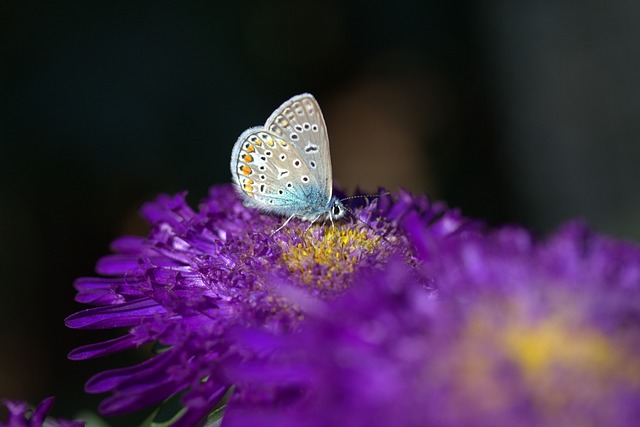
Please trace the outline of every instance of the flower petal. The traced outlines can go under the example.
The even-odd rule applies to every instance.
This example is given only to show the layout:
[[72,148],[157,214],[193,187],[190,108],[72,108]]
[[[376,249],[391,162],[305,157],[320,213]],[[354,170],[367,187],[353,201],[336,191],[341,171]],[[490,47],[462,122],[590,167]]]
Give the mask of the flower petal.
[[166,309],[159,305],[155,301],[145,298],[111,306],[100,307],[87,309],[74,314],[68,317],[65,321],[66,326],[75,329],[95,329],[114,328],[126,326],[132,326],[140,324],[141,320],[152,316],[163,315],[167,313]]

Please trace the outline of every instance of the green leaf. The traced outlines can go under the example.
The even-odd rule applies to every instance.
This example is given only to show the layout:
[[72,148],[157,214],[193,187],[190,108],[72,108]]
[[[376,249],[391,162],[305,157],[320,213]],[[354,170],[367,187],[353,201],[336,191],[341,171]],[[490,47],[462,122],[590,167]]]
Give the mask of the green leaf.
[[180,400],[184,392],[180,392],[172,396],[166,400],[146,419],[142,422],[141,427],[164,427],[168,426],[177,420],[187,409],[181,404]]
[[[180,400],[185,391],[183,391],[172,396],[166,400],[146,419],[141,423],[140,427],[167,427],[179,419],[187,409],[181,404]],[[203,427],[219,427],[223,417],[227,402],[233,391],[234,387],[231,387],[220,400],[213,410],[209,414],[203,424]]]

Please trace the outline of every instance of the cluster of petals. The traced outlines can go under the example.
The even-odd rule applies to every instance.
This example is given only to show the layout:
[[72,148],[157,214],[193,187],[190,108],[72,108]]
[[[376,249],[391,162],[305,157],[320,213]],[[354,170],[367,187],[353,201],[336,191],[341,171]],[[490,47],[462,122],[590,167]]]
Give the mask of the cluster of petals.
[[0,421],[0,427],[83,427],[85,422],[79,421],[72,421],[61,419],[55,419],[47,417],[54,402],[54,397],[49,397],[41,401],[36,408],[32,408],[25,402],[9,400],[2,400],[8,412],[8,418],[6,422]]
[[635,426],[640,418],[640,247],[596,234],[580,223],[570,223],[543,240],[518,227],[489,228],[429,199],[404,192],[350,200],[348,218],[333,224],[316,224],[295,220],[280,229],[283,219],[244,207],[231,186],[218,186],[194,209],[187,204],[185,194],[161,196],[141,208],[151,228],[147,237],[122,236],[112,244],[113,254],[98,260],[96,277],[76,280],[77,301],[93,306],[68,317],[67,326],[81,329],[124,328],[123,336],[73,349],[71,359],[88,359],[153,344],[149,357],[137,365],[98,373],[87,382],[87,392],[108,393],[99,410],[106,415],[127,413],[179,399],[182,408],[173,421],[175,427],[222,420],[223,427],[298,426],[345,426],[524,427],[592,425]]
[[304,326],[290,335],[276,335],[255,327],[235,332],[235,338],[249,356],[231,372],[246,391],[253,387],[261,392],[261,398],[231,400],[225,421],[232,427],[341,425],[346,427],[421,426],[449,427],[636,426],[640,417],[640,247],[591,232],[581,224],[571,223],[541,242],[522,229],[507,227],[488,232],[466,234],[463,238],[433,239],[426,226],[414,228],[414,245],[421,249],[418,263],[412,267],[401,261],[390,264],[384,274],[375,274],[335,302],[311,305]]
[[294,220],[276,233],[283,220],[243,206],[231,186],[217,186],[194,210],[186,203],[186,194],[163,195],[142,207],[141,212],[152,228],[146,237],[126,236],[113,241],[112,254],[99,259],[96,269],[99,277],[79,278],[75,284],[78,302],[94,306],[67,317],[67,327],[82,329],[125,328],[122,337],[86,345],[71,351],[70,358],[80,360],[104,356],[153,343],[155,351],[141,364],[99,373],[87,381],[86,390],[91,393],[110,393],[99,408],[103,415],[117,415],[160,404],[178,394],[185,409],[173,425],[194,425],[207,417],[228,396],[232,385],[234,398],[254,399],[252,392],[237,385],[228,372],[245,358],[232,332],[250,326],[278,335],[286,335],[297,330],[306,315],[304,307],[291,294],[328,302],[337,300],[352,287],[369,277],[384,271],[391,259],[410,265],[418,263],[421,249],[414,245],[417,240],[445,240],[459,234],[479,232],[480,226],[441,204],[404,192],[372,198],[352,198],[350,218],[335,224],[315,224]]

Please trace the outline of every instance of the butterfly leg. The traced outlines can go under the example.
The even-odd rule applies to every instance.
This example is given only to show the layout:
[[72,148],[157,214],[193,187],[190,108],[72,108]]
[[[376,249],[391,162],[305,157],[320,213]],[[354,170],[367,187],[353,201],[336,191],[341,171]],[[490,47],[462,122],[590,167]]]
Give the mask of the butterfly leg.
[[295,215],[296,214],[293,214],[289,217],[288,217],[284,223],[274,231],[270,234],[270,237],[274,236],[276,233],[286,226]]
[[319,219],[322,214],[320,214],[317,216],[311,221],[310,222],[309,226],[306,228],[304,233],[306,236],[306,234],[314,223]]

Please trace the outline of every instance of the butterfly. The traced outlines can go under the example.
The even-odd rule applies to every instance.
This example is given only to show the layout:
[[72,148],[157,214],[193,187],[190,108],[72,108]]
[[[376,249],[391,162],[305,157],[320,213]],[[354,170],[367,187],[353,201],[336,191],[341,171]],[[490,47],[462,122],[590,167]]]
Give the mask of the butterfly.
[[328,136],[324,119],[318,103],[311,94],[305,93],[291,98],[275,110],[267,120],[264,126],[252,127],[242,133],[233,147],[230,165],[234,186],[246,206],[259,209],[263,212],[287,217],[286,221],[278,230],[283,227],[294,217],[313,223],[317,221],[336,220],[345,216],[346,209],[340,200],[332,195],[332,172]]

